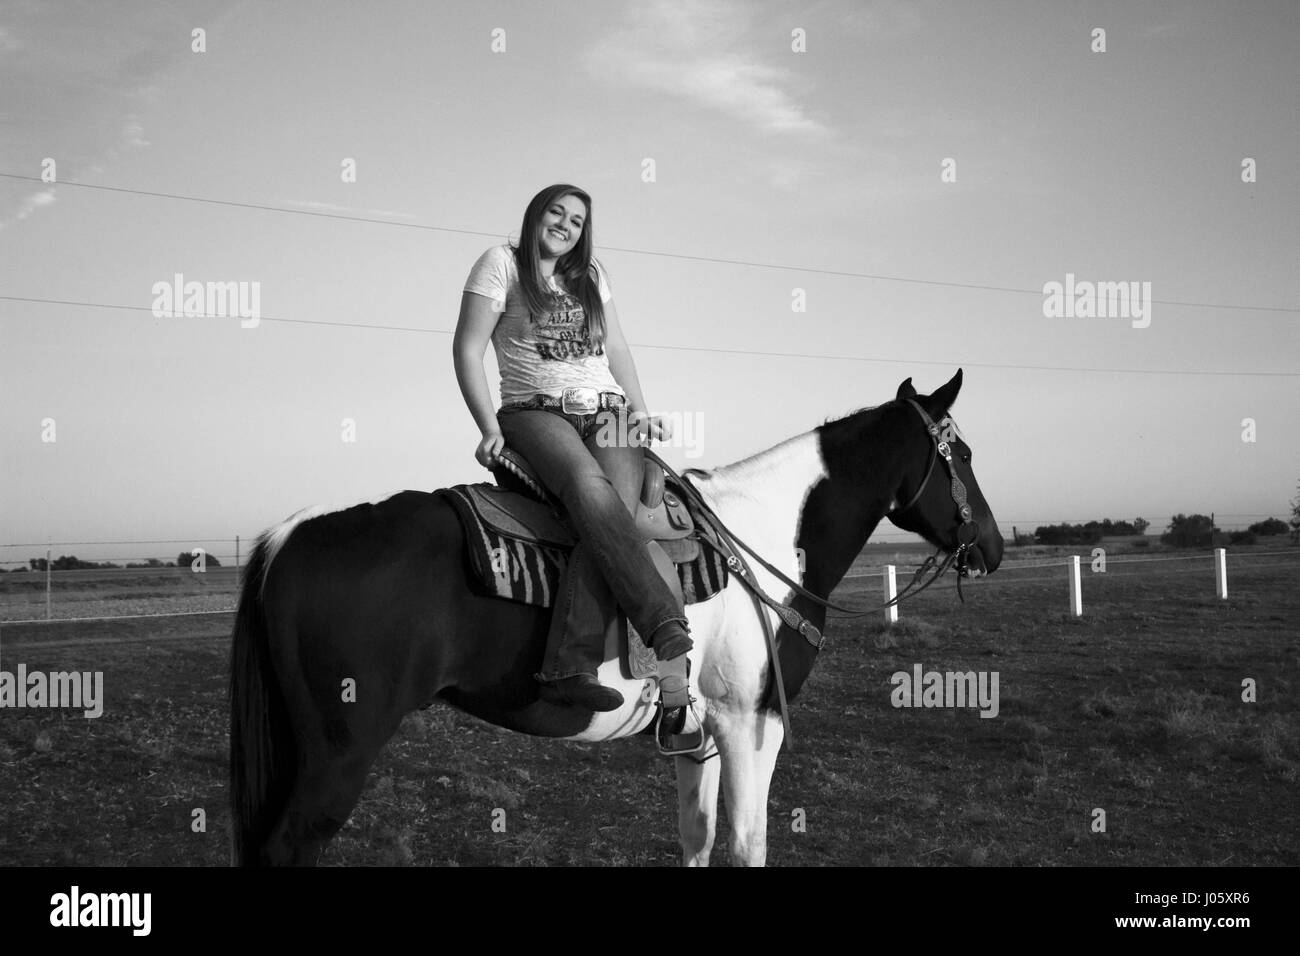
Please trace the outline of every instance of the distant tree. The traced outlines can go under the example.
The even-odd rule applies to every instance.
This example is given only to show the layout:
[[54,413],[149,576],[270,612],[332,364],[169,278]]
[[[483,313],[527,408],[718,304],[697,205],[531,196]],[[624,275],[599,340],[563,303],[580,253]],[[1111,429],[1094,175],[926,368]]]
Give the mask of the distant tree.
[[[1289,522],[1292,529],[1291,538],[1293,544],[1300,541],[1300,494],[1292,502],[1292,514]],[[1300,490],[1300,483],[1298,483],[1298,490]]]
[[1287,523],[1281,520],[1271,517],[1263,521],[1250,525],[1247,530],[1257,535],[1264,536],[1282,534],[1288,532],[1288,527]]
[[1107,518],[1100,520],[1091,520],[1085,523],[1072,525],[1067,523],[1056,525],[1041,526],[1035,530],[1034,537],[1038,544],[1067,545],[1095,544],[1105,537],[1116,537],[1142,535],[1149,523],[1140,518],[1132,522]]
[[43,571],[47,570],[47,559],[43,558],[34,558],[29,560],[30,568],[34,571]]
[[[188,551],[181,551],[178,556],[176,562],[177,567],[187,568],[191,567],[194,560],[193,555]],[[206,566],[217,567],[222,566],[216,556],[210,553],[206,553],[204,558]]]
[[1167,530],[1161,537],[1163,543],[1176,547],[1210,547],[1214,540],[1214,533],[1219,530],[1213,524],[1210,517],[1198,514],[1186,515],[1180,513],[1172,518]]
[[84,570],[108,568],[115,568],[120,566],[110,562],[96,562],[79,559],[75,556],[61,555],[51,563],[51,568],[56,571],[73,570]]
[[1097,522],[1091,522],[1087,525],[1072,525],[1067,523],[1038,527],[1035,531],[1035,540],[1041,545],[1071,545],[1096,543],[1102,536],[1102,525]]

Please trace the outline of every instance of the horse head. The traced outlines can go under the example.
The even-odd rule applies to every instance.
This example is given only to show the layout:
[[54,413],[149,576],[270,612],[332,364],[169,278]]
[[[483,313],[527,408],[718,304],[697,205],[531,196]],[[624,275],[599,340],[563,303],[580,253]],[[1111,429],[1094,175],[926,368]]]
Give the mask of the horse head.
[[894,500],[900,504],[887,516],[898,528],[918,534],[944,552],[957,553],[959,574],[991,574],[1001,563],[1004,543],[991,510],[979,486],[972,467],[972,451],[949,414],[961,388],[963,372],[959,369],[950,381],[930,395],[918,395],[909,378],[900,385],[894,402],[909,410],[910,422],[907,432],[908,463]]

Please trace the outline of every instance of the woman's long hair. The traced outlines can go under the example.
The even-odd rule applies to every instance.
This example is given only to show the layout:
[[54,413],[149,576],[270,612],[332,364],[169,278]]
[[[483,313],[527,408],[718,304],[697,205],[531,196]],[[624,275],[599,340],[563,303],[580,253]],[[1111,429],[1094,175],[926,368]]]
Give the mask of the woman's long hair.
[[586,316],[586,333],[596,354],[602,354],[606,333],[605,317],[592,257],[593,238],[593,214],[591,198],[586,191],[570,184],[556,184],[543,189],[532,198],[525,211],[518,244],[512,247],[518,268],[522,290],[532,318],[554,309],[556,297],[547,286],[540,271],[540,225],[544,214],[552,204],[568,195],[576,196],[585,203],[587,210],[580,237],[572,250],[557,259],[554,274],[582,305]]

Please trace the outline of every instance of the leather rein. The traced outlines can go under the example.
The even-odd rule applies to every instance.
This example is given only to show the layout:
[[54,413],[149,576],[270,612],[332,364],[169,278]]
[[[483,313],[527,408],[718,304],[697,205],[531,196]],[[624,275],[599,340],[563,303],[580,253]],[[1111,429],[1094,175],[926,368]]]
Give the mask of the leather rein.
[[[906,512],[917,504],[933,476],[936,462],[942,457],[950,479],[950,490],[962,524],[957,530],[958,547],[940,563],[937,556],[944,550],[940,547],[918,567],[911,581],[894,599],[867,609],[849,608],[822,598],[805,588],[767,561],[726,526],[687,479],[677,474],[647,447],[646,453],[678,481],[687,495],[710,520],[723,544],[729,546],[729,553],[702,536],[701,541],[713,548],[726,559],[728,568],[775,609],[785,622],[820,650],[826,641],[814,625],[792,608],[774,601],[758,586],[735,545],[747,552],[763,567],[799,594],[824,607],[851,616],[863,616],[881,611],[923,591],[955,564],[960,575],[967,568],[967,555],[978,539],[979,529],[967,500],[966,487],[957,475],[949,441],[955,424],[946,415],[937,425],[916,401],[909,398],[908,402],[922,418],[932,441],[925,477],[907,503],[885,516],[893,518]],[[931,571],[933,576],[918,587],[921,578]]]
[[[725,559],[728,569],[751,591],[764,631],[787,744],[793,750],[793,745],[786,698],[774,633],[768,616],[762,613],[761,601],[773,609],[784,623],[801,635],[818,651],[826,645],[826,638],[818,628],[795,609],[774,599],[763,590],[739,549],[746,551],[761,565],[799,594],[821,606],[852,616],[863,616],[881,611],[923,591],[955,564],[958,570],[958,593],[962,600],[960,581],[966,570],[966,556],[976,543],[980,531],[968,503],[965,486],[957,475],[950,444],[955,424],[947,415],[936,424],[918,402],[908,397],[908,402],[920,415],[932,440],[926,473],[919,487],[904,506],[889,513],[890,518],[908,511],[918,503],[934,472],[936,462],[942,457],[950,479],[950,490],[962,523],[957,532],[958,547],[939,562],[940,547],[917,568],[912,580],[895,598],[869,609],[853,609],[836,604],[809,591],[767,561],[745,542],[729,530],[688,479],[678,474],[647,446],[643,452],[678,483],[684,494],[708,519],[718,538],[717,544],[702,533],[697,538]],[[932,570],[932,576],[921,585],[921,579]]]

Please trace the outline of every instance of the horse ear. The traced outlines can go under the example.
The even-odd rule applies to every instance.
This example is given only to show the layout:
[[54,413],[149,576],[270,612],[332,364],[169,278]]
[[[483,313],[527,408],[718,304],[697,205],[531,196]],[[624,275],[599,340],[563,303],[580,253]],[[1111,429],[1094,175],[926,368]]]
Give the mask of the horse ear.
[[955,375],[943,386],[930,396],[931,413],[936,417],[949,411],[955,403],[956,399],[961,387],[963,375],[962,370],[959,368]]
[[912,385],[912,379],[909,377],[899,385],[895,401],[900,401],[907,398],[915,397],[917,393],[915,389]]

